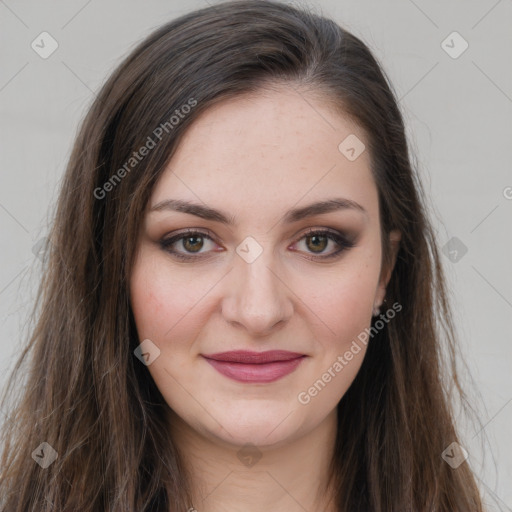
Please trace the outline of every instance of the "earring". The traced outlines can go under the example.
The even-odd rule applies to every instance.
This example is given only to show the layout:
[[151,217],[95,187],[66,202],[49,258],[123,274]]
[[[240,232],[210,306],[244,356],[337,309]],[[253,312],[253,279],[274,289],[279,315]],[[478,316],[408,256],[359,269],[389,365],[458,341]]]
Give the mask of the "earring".
[[378,316],[380,313],[380,308],[376,306],[374,306],[373,311],[373,313],[372,311],[374,317]]

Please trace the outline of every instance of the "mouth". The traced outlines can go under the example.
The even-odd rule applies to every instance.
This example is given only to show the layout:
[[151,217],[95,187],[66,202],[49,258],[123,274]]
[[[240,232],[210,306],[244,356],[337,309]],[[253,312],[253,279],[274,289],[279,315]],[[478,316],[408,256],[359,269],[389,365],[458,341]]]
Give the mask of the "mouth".
[[266,383],[273,382],[280,379],[293,372],[307,355],[293,352],[278,350],[264,352],[235,351],[204,355],[203,356],[210,365],[223,375],[239,382],[250,383]]

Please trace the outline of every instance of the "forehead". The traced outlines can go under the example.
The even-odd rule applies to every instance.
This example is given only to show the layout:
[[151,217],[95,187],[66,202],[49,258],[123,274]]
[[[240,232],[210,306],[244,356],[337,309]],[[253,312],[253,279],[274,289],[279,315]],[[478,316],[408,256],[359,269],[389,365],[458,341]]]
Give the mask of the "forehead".
[[350,135],[365,143],[365,133],[347,117],[342,116],[319,98],[289,87],[284,87],[276,90],[267,90],[226,100],[206,110],[189,127],[153,192],[151,204],[155,204],[170,197],[204,203],[227,210],[239,217],[242,211],[273,215],[301,202],[308,203],[334,196],[342,196],[363,204],[370,214],[376,212],[377,193],[371,172],[369,152],[365,150],[354,161],[349,160],[338,148]]

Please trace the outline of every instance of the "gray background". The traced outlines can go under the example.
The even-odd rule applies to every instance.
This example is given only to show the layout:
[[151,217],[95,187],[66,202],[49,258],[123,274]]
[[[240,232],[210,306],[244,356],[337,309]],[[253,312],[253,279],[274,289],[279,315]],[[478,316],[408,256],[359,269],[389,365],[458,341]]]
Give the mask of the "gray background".
[[[460,421],[462,439],[485,496],[491,510],[512,510],[512,385],[512,351],[510,319],[512,315],[512,240],[511,236],[512,200],[511,143],[512,79],[511,58],[512,42],[512,0],[429,2],[425,0],[376,1],[318,0],[307,4],[333,18],[366,42],[383,65],[399,96],[410,139],[428,193],[440,248],[444,247],[443,264],[446,268],[462,349],[475,383],[468,391],[484,428]],[[40,274],[39,262],[32,248],[48,231],[48,211],[52,207],[78,125],[95,92],[115,66],[137,42],[161,24],[181,14],[208,4],[205,0],[185,1],[102,1],[94,0],[32,1],[0,0],[0,103],[1,183],[0,200],[1,254],[0,279],[0,386],[4,386],[7,372],[13,365],[26,329],[26,316],[30,309]],[[52,55],[44,60],[30,46],[43,30],[49,32],[59,45]],[[442,42],[456,30],[470,46],[455,59],[443,49]],[[461,41],[450,37],[447,41],[452,53],[462,50]],[[463,255],[460,242],[468,249]]]

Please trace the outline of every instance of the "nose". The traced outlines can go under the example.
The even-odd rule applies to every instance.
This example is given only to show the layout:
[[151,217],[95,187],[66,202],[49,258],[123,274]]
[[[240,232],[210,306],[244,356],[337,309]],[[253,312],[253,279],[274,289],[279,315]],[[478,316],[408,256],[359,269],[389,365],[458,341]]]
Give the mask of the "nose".
[[293,294],[288,283],[280,276],[275,264],[273,264],[271,251],[266,250],[254,261],[249,263],[235,254],[234,270],[229,273],[229,278],[225,283],[226,288],[222,303],[222,315],[227,322],[243,328],[253,336],[264,336],[285,325],[293,313]]

